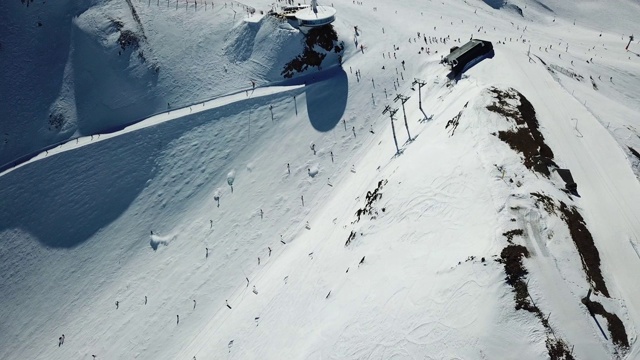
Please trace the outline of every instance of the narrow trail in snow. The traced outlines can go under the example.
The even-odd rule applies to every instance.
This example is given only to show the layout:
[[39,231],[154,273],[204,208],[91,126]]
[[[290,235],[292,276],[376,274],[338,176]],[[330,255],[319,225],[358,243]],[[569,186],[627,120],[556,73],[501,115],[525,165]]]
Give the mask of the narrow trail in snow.
[[3,176],[25,165],[44,159],[48,157],[68,151],[73,150],[112,138],[187,116],[192,115],[250,99],[257,98],[300,89],[304,85],[291,85],[289,86],[277,86],[257,87],[253,89],[245,89],[217,97],[195,104],[185,106],[180,108],[167,110],[132,123],[123,127],[119,130],[112,132],[91,135],[68,140],[48,146],[21,158],[0,166],[0,176]]

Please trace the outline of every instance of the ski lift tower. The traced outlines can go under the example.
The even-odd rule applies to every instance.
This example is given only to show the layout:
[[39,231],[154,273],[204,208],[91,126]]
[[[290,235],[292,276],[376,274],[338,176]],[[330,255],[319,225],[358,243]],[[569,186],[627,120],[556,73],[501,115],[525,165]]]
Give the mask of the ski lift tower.
[[309,30],[310,28],[319,27],[330,24],[335,21],[336,9],[328,6],[321,6],[317,4],[317,0],[312,0],[310,6],[295,13],[295,17],[297,18],[299,27],[303,31]]
[[629,41],[625,49],[625,50],[629,50],[628,49],[632,41],[634,41],[634,36],[632,35],[629,36]]

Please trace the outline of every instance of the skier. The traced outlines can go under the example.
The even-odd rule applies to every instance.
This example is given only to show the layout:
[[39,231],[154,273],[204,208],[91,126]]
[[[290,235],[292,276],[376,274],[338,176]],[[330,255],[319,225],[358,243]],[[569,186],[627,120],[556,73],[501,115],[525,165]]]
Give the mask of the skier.
[[260,265],[260,257],[258,257],[258,265]]
[[145,294],[145,301],[144,303],[146,306],[147,302],[147,297]]
[[230,309],[232,309],[232,307],[228,304],[228,300],[225,300],[226,304],[226,306]]
[[208,249],[209,251],[208,247],[204,248],[206,249],[206,258],[208,258]]
[[119,301],[117,301],[115,302],[116,308],[117,310],[119,307]]
[[177,324],[179,324],[179,315],[175,315],[177,316]]
[[287,169],[289,175],[290,173],[290,165],[291,164],[287,163]]
[[196,307],[196,301],[194,298],[193,302],[194,304],[193,309],[197,308]]
[[271,255],[272,250],[269,246],[268,248],[269,256]]
[[59,341],[58,346],[60,347],[62,344],[62,337],[59,337]]

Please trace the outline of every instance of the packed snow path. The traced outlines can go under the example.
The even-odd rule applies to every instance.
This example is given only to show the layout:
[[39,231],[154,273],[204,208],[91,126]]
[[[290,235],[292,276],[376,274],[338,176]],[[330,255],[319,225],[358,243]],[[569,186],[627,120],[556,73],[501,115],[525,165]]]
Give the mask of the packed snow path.
[[96,142],[103,141],[135,131],[190,115],[212,110],[235,102],[262,97],[288,91],[292,91],[303,87],[303,85],[293,85],[291,86],[274,86],[253,88],[235,92],[231,94],[183,107],[174,109],[168,104],[168,110],[139,121],[120,130],[112,132],[82,137],[71,140],[55,146],[47,150],[40,151],[38,154],[25,161],[15,165],[7,164],[9,168],[0,173],[0,177],[14,170],[26,165],[57,154],[89,145]]

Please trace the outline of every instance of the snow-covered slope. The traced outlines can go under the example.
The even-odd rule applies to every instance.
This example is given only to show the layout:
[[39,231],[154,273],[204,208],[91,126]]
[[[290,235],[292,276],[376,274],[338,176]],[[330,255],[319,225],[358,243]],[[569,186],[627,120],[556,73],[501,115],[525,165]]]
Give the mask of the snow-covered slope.
[[175,3],[151,6],[140,0],[116,1],[98,1],[28,2],[29,6],[13,1],[0,4],[2,47],[0,78],[3,84],[1,91],[0,115],[3,137],[0,147],[0,164],[7,165],[21,161],[43,148],[73,138],[115,130],[158,112],[194,103],[251,87],[251,82],[262,85],[281,80],[280,71],[285,62],[301,50],[302,35],[290,27],[271,18],[245,22],[250,7],[236,2],[203,6],[181,1],[176,11]]
[[[241,4],[162,3],[131,0],[145,34],[143,64],[131,48],[119,56],[112,19],[123,19],[123,29],[141,32],[126,2],[92,2],[70,14],[61,2],[60,32],[69,25],[72,50],[61,51],[57,75],[75,73],[49,91],[56,104],[67,104],[76,111],[76,123],[68,133],[78,137],[0,173],[0,359],[120,359],[261,359],[462,358],[466,359],[639,358],[640,292],[635,276],[640,272],[640,186],[634,149],[638,152],[639,43],[623,51],[639,9],[633,1],[587,2],[573,7],[562,1],[516,2],[396,2],[374,1],[333,3],[338,10],[335,28],[346,47],[342,65],[311,71],[295,85],[281,82],[282,65],[302,51],[302,33],[269,17],[246,18]],[[496,54],[468,69],[457,81],[450,81],[439,58],[471,36],[493,41]],[[29,96],[13,81],[3,94],[2,114],[22,95],[25,107],[46,114],[53,101]],[[11,154],[21,155],[61,139],[33,135],[40,125],[14,126],[34,140]],[[570,169],[578,192],[568,192],[556,168]],[[272,8],[267,0],[246,1],[246,6],[265,11]],[[28,12],[47,4],[11,5],[11,9]],[[397,93],[412,97],[404,105],[409,135]],[[392,130],[386,106],[398,109]],[[414,78],[427,82],[420,90],[422,113]],[[624,325],[625,337],[621,339],[615,317]],[[2,80],[15,79],[3,66]],[[48,85],[48,72],[36,80]],[[401,150],[396,154],[393,131]],[[161,66],[156,75],[149,64]]]

